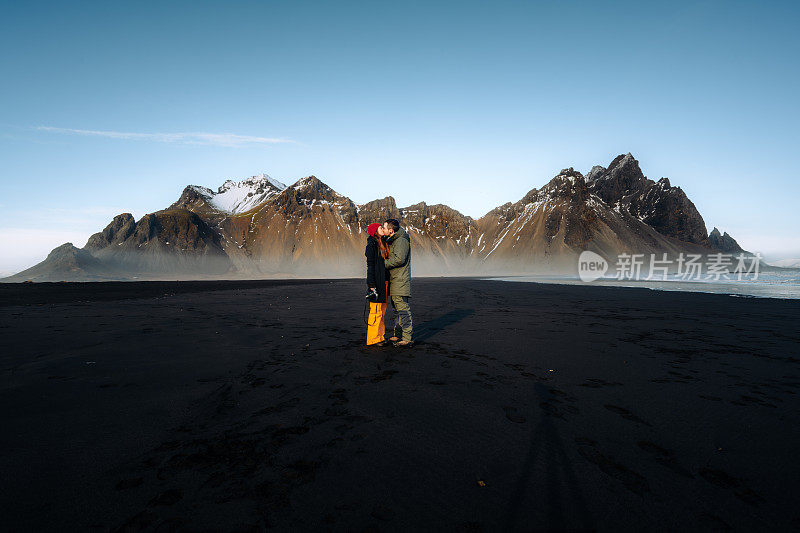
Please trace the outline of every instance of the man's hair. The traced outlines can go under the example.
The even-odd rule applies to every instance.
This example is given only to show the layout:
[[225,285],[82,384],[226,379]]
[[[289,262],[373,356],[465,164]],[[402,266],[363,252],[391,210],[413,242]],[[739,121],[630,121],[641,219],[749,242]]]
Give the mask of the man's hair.
[[387,224],[391,227],[393,231],[397,232],[400,228],[400,225],[398,220],[394,219],[388,219],[384,222]]

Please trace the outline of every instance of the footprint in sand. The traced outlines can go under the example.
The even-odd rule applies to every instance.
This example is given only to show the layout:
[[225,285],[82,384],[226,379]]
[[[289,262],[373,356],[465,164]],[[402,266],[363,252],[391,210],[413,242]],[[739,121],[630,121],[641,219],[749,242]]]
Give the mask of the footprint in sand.
[[590,388],[598,388],[609,387],[622,386],[622,383],[616,382],[610,382],[597,378],[589,378],[583,383],[579,386]]
[[578,453],[590,462],[596,465],[605,474],[620,481],[626,488],[632,492],[640,495],[650,492],[649,484],[646,478],[640,474],[615,461],[613,457],[605,455],[596,449],[596,443],[592,439],[584,438],[577,438],[576,442],[578,445]]
[[698,473],[707,481],[722,488],[730,489],[734,490],[734,495],[741,500],[746,503],[753,506],[759,505],[765,501],[758,493],[743,484],[742,480],[738,479],[723,471],[711,468],[699,468]]
[[579,410],[572,405],[563,404],[558,398],[553,398],[539,403],[540,407],[544,410],[547,415],[556,417],[566,421],[565,415],[568,413],[571,414],[578,414]]
[[659,463],[676,473],[688,478],[694,478],[693,474],[679,464],[673,452],[649,441],[640,441],[636,443],[639,448],[648,453]]
[[603,406],[608,410],[617,414],[624,418],[650,427],[652,425],[647,422],[634,414],[630,411],[622,407],[608,404]]

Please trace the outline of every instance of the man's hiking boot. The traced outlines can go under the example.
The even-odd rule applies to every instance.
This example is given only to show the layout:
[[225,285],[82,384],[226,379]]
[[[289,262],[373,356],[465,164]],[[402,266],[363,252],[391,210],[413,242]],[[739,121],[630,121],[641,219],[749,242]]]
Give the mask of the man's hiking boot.
[[413,346],[413,341],[408,341],[402,340],[394,343],[394,346],[399,347],[409,347]]
[[392,336],[394,337],[391,337],[387,340],[393,343],[400,341],[400,338],[396,336]]

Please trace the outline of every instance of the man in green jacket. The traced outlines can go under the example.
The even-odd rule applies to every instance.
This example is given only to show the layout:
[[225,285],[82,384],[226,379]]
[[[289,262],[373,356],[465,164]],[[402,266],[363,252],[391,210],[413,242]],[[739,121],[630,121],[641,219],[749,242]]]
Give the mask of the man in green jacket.
[[411,259],[410,238],[407,232],[401,227],[396,219],[387,219],[384,224],[384,228],[388,236],[387,241],[390,251],[389,257],[384,263],[389,272],[389,288],[391,304],[395,312],[394,336],[388,339],[398,346],[404,347],[412,345],[412,319],[410,306],[411,286]]

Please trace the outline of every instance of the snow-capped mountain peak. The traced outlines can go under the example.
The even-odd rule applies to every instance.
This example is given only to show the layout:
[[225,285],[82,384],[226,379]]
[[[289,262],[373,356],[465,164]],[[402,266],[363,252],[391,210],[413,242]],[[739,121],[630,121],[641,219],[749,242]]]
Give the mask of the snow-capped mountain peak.
[[268,199],[284,190],[286,185],[264,173],[239,181],[227,180],[215,192],[206,187],[193,186],[194,190],[205,197],[206,201],[213,207],[218,210],[234,214],[248,211],[261,204]]

